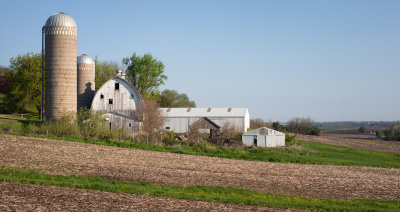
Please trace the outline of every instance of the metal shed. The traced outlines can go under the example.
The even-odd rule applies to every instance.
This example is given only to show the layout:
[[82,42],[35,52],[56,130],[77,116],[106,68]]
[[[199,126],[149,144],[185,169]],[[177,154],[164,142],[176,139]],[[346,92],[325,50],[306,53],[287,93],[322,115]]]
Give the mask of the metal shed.
[[264,127],[262,127],[242,134],[242,143],[248,146],[269,147],[274,147],[285,146],[285,134],[281,132],[271,129]]
[[159,108],[166,119],[163,129],[168,130],[172,130],[177,133],[184,133],[189,132],[191,125],[195,122],[202,118],[206,117],[213,122],[219,126],[223,127],[227,125],[231,125],[241,132],[246,132],[250,125],[250,118],[249,113],[247,108]]

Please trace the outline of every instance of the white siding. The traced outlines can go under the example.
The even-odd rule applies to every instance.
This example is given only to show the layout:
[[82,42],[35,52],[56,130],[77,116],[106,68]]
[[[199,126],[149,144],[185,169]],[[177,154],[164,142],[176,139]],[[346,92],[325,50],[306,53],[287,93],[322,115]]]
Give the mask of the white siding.
[[171,130],[177,133],[185,133],[189,131],[189,126],[193,123],[201,118],[206,117],[221,127],[223,127],[226,125],[230,125],[234,127],[239,131],[246,132],[250,125],[250,119],[247,107],[246,108],[186,108],[160,108],[163,114],[166,118],[166,121],[162,129]]
[[258,129],[247,132],[242,135],[242,140],[243,144],[248,146],[252,146],[253,144],[254,137],[257,137],[257,146],[260,147],[274,147],[285,146],[285,134],[281,132],[267,128],[263,127]]

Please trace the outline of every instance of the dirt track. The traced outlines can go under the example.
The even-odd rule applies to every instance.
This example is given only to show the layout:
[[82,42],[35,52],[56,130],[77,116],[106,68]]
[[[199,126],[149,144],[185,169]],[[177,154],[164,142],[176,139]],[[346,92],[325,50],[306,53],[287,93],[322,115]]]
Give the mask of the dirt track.
[[143,181],[161,184],[199,185],[209,185],[230,186],[264,192],[269,192],[292,195],[326,198],[333,198],[350,199],[359,198],[400,200],[400,169],[389,169],[365,167],[356,167],[321,165],[309,165],[256,162],[185,155],[139,150],[119,148],[62,141],[5,135],[0,136],[0,165],[37,168],[47,173],[54,174],[100,176],[111,179],[138,181]]
[[238,205],[198,201],[193,201],[169,198],[153,197],[142,195],[135,195],[120,193],[113,193],[100,191],[55,187],[36,185],[31,185],[15,183],[3,183],[0,183],[0,211],[200,211],[289,211],[293,210],[268,208],[243,205]]

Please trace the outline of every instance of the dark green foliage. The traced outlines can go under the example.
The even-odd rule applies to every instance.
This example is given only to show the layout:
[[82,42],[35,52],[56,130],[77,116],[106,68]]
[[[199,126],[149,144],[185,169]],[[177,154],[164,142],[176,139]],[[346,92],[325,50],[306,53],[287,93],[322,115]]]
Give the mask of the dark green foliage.
[[289,132],[288,134],[287,132],[285,135],[285,145],[288,146],[294,145],[297,144],[301,144],[299,143],[301,142],[296,140],[296,135],[290,136]]
[[0,181],[42,185],[106,191],[112,192],[154,196],[161,197],[167,197],[215,202],[261,206],[279,208],[287,208],[313,210],[346,211],[397,211],[400,207],[400,201],[378,200],[359,199],[351,200],[327,199],[323,199],[293,196],[270,193],[256,192],[251,190],[217,186],[197,186],[175,185],[161,185],[142,182],[135,182],[111,180],[96,176],[92,177],[70,175],[70,176],[44,174],[33,170],[24,170],[5,167],[0,167]]
[[368,129],[366,126],[361,126],[363,127],[360,127],[358,131],[360,131],[358,132],[362,134],[367,133]]
[[160,105],[160,107],[175,107],[179,108],[184,107],[192,107],[192,108],[196,107],[196,105],[194,101],[190,101],[190,100],[186,94],[179,94],[176,90],[172,90],[166,89],[162,92],[161,93],[160,98],[158,102]]
[[292,119],[288,121],[287,130],[292,133],[308,135],[320,135],[320,130],[316,124],[310,117],[306,118],[302,118],[296,117],[297,118],[292,118]]
[[275,121],[277,122],[273,122],[272,125],[273,129],[279,131],[283,132],[286,131],[285,127],[278,122],[280,121]]
[[11,70],[5,67],[0,66],[0,94],[4,94],[6,93],[8,89],[11,84],[11,81],[5,77],[6,73],[11,72]]
[[41,81],[42,77],[41,60],[41,54],[28,53],[24,55],[19,55],[16,57],[10,59],[10,69],[13,71],[6,72],[5,76],[6,80],[10,81],[11,83],[6,92],[6,96],[5,100],[9,110],[13,112],[22,112],[28,105],[33,107],[40,111],[41,107],[41,93],[42,85]]
[[117,69],[118,71],[118,63],[114,62],[105,62],[99,61],[96,57],[95,62],[95,89],[97,90],[107,81],[111,79],[117,75],[116,72]]
[[382,131],[378,130],[377,132],[376,130],[376,135],[378,139],[382,139],[383,138],[383,134]]
[[384,131],[384,138],[385,140],[394,141],[400,141],[400,126],[398,125],[394,125],[390,127],[390,129]]
[[147,98],[158,99],[160,94],[159,86],[164,84],[168,77],[164,73],[164,64],[151,56],[149,53],[142,56],[137,56],[135,52],[131,57],[123,58],[122,63],[127,66],[126,71],[126,76],[128,81],[140,92],[143,97]]

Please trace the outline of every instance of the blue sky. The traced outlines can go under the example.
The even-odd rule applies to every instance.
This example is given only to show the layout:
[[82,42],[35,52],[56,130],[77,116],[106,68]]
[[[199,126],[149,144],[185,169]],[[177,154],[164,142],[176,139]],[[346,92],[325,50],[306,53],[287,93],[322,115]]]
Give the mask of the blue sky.
[[118,61],[135,53],[140,54],[150,53],[165,64],[165,73],[169,78],[163,88],[174,89],[187,94],[200,107],[247,107],[252,118],[285,122],[293,117],[310,117],[317,121],[361,121],[400,120],[400,1],[377,0],[373,1],[364,0],[306,1],[294,0],[258,1],[254,0],[172,1],[14,1],[1,1],[0,14],[0,25],[2,29],[0,36],[0,65],[8,66],[10,58],[29,52],[41,52],[41,29],[48,17],[57,12],[65,12],[74,18],[78,26],[78,54],[84,53],[103,61]]

